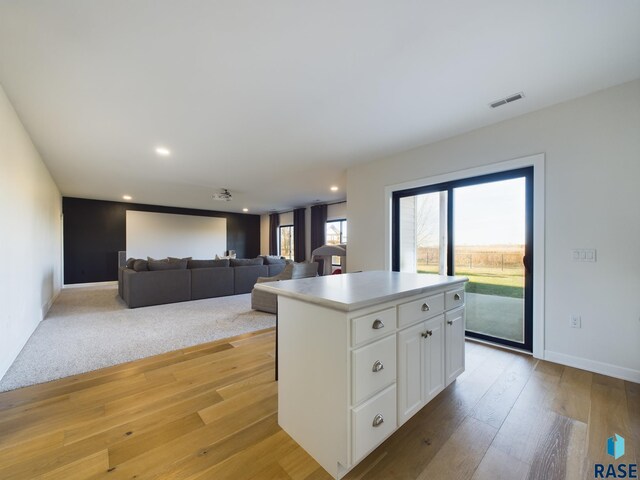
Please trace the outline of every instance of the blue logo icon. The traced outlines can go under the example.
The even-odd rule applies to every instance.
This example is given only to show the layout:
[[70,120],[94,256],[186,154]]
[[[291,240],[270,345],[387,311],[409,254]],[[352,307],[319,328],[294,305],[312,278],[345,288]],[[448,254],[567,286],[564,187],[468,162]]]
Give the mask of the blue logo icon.
[[623,456],[625,452],[625,439],[621,436],[615,433],[614,436],[608,438],[607,443],[607,454],[617,459]]

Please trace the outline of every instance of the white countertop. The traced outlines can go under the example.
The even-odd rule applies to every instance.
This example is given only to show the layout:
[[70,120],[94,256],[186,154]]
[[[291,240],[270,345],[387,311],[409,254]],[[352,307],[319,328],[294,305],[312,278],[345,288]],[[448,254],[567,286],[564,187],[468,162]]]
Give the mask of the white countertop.
[[466,282],[469,278],[460,276],[449,276],[382,271],[366,271],[366,272],[332,275],[292,280],[286,280],[256,284],[254,288],[263,291],[296,299],[342,311],[351,311],[410,296],[420,294]]

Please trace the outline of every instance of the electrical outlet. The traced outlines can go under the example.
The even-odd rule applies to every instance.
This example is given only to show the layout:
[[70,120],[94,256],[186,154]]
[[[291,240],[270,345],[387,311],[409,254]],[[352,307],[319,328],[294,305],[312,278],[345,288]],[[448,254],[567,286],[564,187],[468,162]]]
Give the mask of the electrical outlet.
[[570,326],[573,328],[581,328],[581,316],[579,315],[574,315],[576,314],[572,315],[571,314],[570,322]]

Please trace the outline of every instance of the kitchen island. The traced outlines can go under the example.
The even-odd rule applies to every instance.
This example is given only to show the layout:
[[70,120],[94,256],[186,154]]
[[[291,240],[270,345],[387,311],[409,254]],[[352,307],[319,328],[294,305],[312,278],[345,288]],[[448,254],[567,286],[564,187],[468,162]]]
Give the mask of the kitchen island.
[[468,278],[380,271],[364,272],[257,284],[255,288],[278,295],[278,421],[281,427],[335,478],[342,477],[464,371],[464,283]]

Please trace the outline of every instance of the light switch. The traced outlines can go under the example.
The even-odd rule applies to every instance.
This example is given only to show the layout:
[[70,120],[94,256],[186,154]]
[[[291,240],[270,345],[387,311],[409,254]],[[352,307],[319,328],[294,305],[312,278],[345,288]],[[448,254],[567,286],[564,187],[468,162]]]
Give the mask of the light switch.
[[572,249],[572,260],[579,262],[596,262],[597,258],[596,257],[596,249]]

